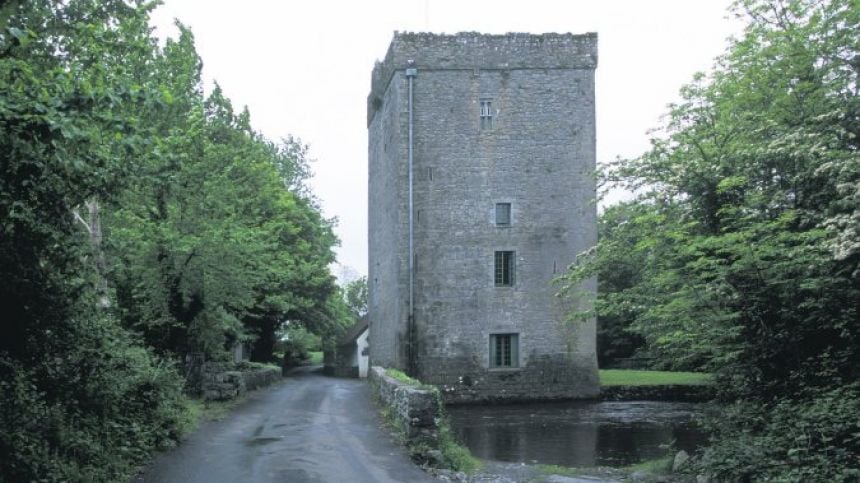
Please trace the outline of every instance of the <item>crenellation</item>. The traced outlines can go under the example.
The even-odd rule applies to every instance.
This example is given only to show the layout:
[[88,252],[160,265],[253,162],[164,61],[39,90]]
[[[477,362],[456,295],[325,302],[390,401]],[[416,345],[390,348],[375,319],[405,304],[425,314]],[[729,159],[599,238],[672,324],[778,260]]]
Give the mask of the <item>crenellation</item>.
[[541,34],[521,33],[510,33],[499,35],[491,35],[474,32],[461,32],[454,35],[419,32],[396,32],[383,61],[377,61],[372,72],[371,89],[368,99],[368,127],[382,102],[383,95],[396,71],[405,69],[411,60],[418,70],[463,70],[475,75],[484,70],[500,71],[506,76],[510,70],[529,69],[587,69],[594,70],[597,66],[597,34],[545,33]]

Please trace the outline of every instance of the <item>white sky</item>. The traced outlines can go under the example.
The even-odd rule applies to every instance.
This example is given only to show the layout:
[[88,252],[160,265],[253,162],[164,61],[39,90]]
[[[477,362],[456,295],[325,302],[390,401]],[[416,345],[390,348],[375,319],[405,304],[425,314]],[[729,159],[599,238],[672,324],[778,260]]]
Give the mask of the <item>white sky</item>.
[[157,36],[176,35],[172,25],[174,17],[192,28],[202,60],[207,90],[216,79],[236,107],[249,106],[253,126],[275,141],[291,133],[310,145],[314,178],[310,181],[327,217],[338,217],[336,231],[343,245],[337,249],[341,277],[367,273],[367,153],[366,102],[373,63],[384,56],[394,30],[443,32],[478,31],[485,33],[527,32],[598,32],[599,56],[596,87],[598,163],[637,155],[648,148],[647,130],[658,126],[667,104],[678,99],[678,90],[697,71],[708,71],[715,56],[725,51],[727,37],[740,31],[740,25],[725,12],[732,0],[474,0],[366,0],[360,1],[306,0],[282,1],[274,0],[167,0],[153,15]]

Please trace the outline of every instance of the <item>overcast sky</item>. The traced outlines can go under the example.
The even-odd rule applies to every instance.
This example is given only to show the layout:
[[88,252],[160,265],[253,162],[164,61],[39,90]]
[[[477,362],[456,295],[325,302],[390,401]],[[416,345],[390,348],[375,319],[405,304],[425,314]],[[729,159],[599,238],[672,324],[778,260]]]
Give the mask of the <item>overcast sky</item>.
[[351,275],[367,273],[367,152],[366,101],[374,62],[384,56],[394,31],[428,31],[446,33],[469,31],[499,34],[509,32],[597,32],[599,37],[599,60],[596,78],[597,129],[597,162],[638,155],[649,147],[646,131],[657,126],[669,103],[678,99],[678,90],[697,71],[708,71],[715,57],[724,51],[728,36],[739,33],[739,24],[725,11],[731,0],[526,0],[366,0],[360,1],[280,0],[167,0],[152,16],[158,36],[174,36],[173,18],[191,27],[203,62],[207,92],[215,79],[236,107],[249,106],[253,126],[275,141],[291,133],[310,145],[314,177],[311,183],[327,217],[338,217],[337,233],[342,245],[337,251],[339,261]]

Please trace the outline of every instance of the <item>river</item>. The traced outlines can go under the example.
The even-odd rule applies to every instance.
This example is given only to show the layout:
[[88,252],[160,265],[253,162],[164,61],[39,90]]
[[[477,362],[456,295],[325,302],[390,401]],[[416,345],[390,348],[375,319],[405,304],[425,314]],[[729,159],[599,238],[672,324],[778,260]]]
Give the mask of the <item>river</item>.
[[702,412],[702,404],[646,401],[596,402],[563,402],[481,406],[458,406],[446,408],[453,431],[475,456],[484,459],[506,462],[559,465],[572,467],[625,466],[664,456],[682,449],[691,452],[706,442],[707,434],[695,423],[695,417]]

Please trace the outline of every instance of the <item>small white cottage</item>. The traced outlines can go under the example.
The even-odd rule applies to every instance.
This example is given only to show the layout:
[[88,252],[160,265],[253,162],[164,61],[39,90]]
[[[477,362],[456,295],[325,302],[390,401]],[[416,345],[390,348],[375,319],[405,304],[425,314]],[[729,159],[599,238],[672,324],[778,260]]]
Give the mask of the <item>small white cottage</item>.
[[369,318],[365,315],[346,331],[342,337],[338,339],[334,354],[326,356],[326,372],[337,377],[352,377],[367,378],[369,364],[368,349],[369,344],[368,335]]

